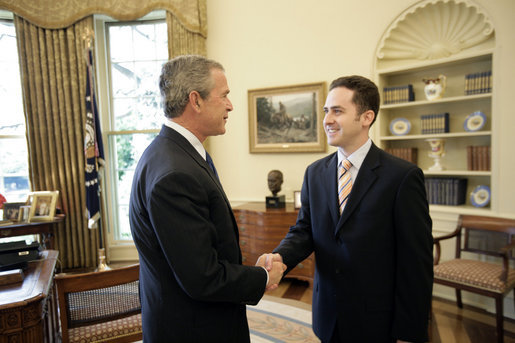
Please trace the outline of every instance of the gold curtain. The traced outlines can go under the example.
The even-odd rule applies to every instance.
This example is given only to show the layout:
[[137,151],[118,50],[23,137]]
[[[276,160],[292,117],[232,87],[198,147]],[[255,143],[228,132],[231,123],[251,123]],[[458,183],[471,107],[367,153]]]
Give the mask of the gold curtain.
[[15,23],[18,45],[29,154],[29,172],[33,190],[60,190],[60,206],[66,215],[65,221],[59,225],[55,234],[56,247],[60,252],[60,259],[64,268],[96,266],[97,231],[88,229],[85,215],[84,156],[84,127],[86,115],[85,102],[86,72],[84,36],[89,32],[93,32],[93,20],[91,16],[63,29],[46,29],[39,27],[20,17],[15,15]]
[[[196,54],[206,56],[206,41],[205,36],[202,32],[202,30],[192,30],[185,26],[181,20],[173,13],[167,12],[166,18],[168,30],[168,37],[169,59],[184,54]],[[199,23],[198,28],[205,27],[206,17],[205,19],[206,8],[199,10]]]

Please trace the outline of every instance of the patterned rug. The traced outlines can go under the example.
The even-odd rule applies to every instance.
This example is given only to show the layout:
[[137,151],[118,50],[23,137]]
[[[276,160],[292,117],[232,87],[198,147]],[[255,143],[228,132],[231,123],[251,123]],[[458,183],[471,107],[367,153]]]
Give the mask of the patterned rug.
[[247,306],[247,315],[249,324],[252,343],[290,342],[317,343],[321,341],[313,334],[311,324],[311,310],[309,305],[298,301],[269,296],[265,296],[257,306]]

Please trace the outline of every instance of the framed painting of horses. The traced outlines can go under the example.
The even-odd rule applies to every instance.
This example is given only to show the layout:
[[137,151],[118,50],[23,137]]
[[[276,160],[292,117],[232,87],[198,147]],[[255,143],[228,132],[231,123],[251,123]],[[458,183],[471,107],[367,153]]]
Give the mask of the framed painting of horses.
[[288,152],[326,152],[327,145],[322,123],[324,115],[323,108],[325,101],[326,86],[325,82],[307,84],[248,90],[249,119],[249,145],[251,153]]

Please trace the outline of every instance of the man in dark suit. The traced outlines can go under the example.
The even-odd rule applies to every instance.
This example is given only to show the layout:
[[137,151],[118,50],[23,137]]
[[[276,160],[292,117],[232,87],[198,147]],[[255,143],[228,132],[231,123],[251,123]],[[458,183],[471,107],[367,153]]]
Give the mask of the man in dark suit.
[[283,272],[283,264],[278,262],[269,271],[259,266],[243,266],[238,239],[238,230],[232,210],[212,163],[202,144],[207,137],[224,133],[228,114],[233,108],[228,96],[229,90],[223,67],[217,62],[198,56],[181,56],[164,64],[159,82],[166,119],[160,133],[144,152],[135,171],[131,194],[129,214],[132,234],[140,258],[140,295],[142,307],[143,337],[145,342],[232,342],[237,343],[250,341],[245,304],[257,304],[267,287],[272,288],[279,282]]
[[[332,82],[324,109],[326,114],[323,123],[329,144],[338,148],[336,152],[311,164],[306,170],[301,195],[301,207],[296,223],[272,254],[264,254],[266,261],[284,261],[289,270],[314,251],[316,263],[313,297],[313,330],[323,342],[426,342],[428,338],[428,324],[432,291],[432,223],[429,213],[422,170],[415,165],[388,154],[374,145],[368,135],[370,127],[376,119],[379,108],[379,92],[374,82],[359,76],[337,78]],[[339,173],[339,165],[346,160],[351,163]],[[348,181],[339,188],[339,177]]]

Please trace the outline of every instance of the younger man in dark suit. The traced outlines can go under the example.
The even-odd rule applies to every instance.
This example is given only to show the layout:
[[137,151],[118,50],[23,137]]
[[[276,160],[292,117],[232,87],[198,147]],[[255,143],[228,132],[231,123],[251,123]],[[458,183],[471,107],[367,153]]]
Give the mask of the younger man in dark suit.
[[130,201],[130,221],[132,234],[140,258],[140,295],[142,307],[143,334],[144,342],[177,342],[181,343],[230,342],[238,343],[250,341],[245,304],[257,304],[266,289],[278,283],[283,273],[283,263],[275,263],[268,273],[263,267],[243,266],[238,240],[238,229],[231,207],[218,178],[213,163],[201,143],[209,136],[224,134],[228,114],[233,108],[228,96],[229,90],[223,67],[217,62],[198,56],[180,56],[164,64],[159,82],[166,120],[159,134],[142,155],[135,172]]
[[336,152],[310,165],[306,170],[301,195],[301,207],[296,223],[272,254],[261,256],[268,263],[283,260],[290,270],[314,251],[316,263],[313,297],[313,330],[323,342],[426,342],[428,338],[428,323],[432,291],[433,268],[431,222],[426,197],[423,172],[417,166],[388,154],[374,145],[368,135],[370,127],[376,119],[379,108],[379,92],[374,82],[359,76],[337,78],[331,83],[324,110],[326,114],[323,123],[329,144],[338,148]]

